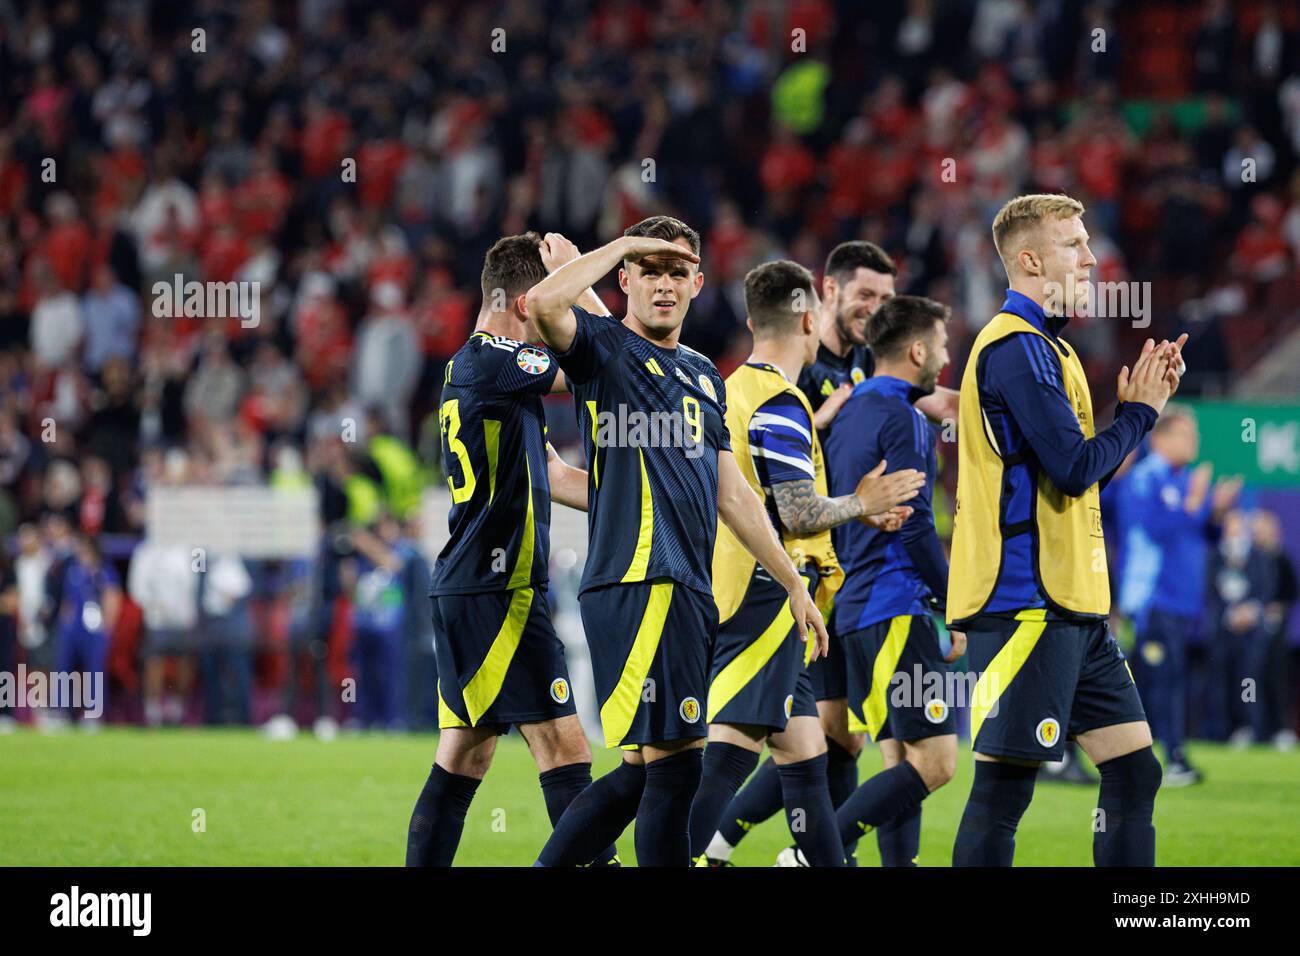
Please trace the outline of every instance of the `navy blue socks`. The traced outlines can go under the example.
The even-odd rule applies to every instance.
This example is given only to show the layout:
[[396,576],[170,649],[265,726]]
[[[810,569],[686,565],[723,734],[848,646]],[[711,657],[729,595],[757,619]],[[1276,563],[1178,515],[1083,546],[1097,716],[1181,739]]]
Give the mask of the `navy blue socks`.
[[[553,827],[557,824],[570,803],[592,783],[589,762],[582,762],[556,767],[541,773],[539,779],[548,814]],[[592,862],[596,865],[610,865],[616,858],[616,848],[611,845],[603,849]]]
[[1097,765],[1101,778],[1098,814],[1094,821],[1093,858],[1096,866],[1153,867],[1155,862],[1155,831],[1152,821],[1155,797],[1162,779],[1162,767],[1149,746],[1142,749]]
[[586,865],[599,857],[617,838],[635,818],[646,782],[646,773],[643,765],[625,762],[614,770],[600,777],[573,799],[554,827],[553,833],[541,852],[536,865],[552,867]]
[[845,866],[845,856],[836,821],[836,813],[828,790],[826,769],[827,757],[823,754],[805,761],[777,767],[781,784],[788,825],[798,848],[811,866]]
[[709,742],[704,752],[702,777],[691,807],[689,828],[692,860],[702,854],[719,826],[723,815],[739,789],[758,763],[759,753],[726,742]]
[[462,834],[466,815],[481,780],[451,773],[435,763],[418,799],[409,824],[406,867],[447,867],[451,865]]
[[972,789],[959,828],[953,851],[953,866],[1010,866],[1013,860],[1016,828],[1031,800],[1038,768],[977,759]]
[[692,802],[701,780],[703,764],[703,751],[699,748],[691,748],[646,764],[645,785],[636,814],[635,847],[639,867],[662,866],[690,866],[689,822]]
[[918,808],[929,792],[921,776],[911,764],[905,760],[873,776],[863,783],[836,811],[842,844],[847,847],[871,829],[887,823],[902,814]]

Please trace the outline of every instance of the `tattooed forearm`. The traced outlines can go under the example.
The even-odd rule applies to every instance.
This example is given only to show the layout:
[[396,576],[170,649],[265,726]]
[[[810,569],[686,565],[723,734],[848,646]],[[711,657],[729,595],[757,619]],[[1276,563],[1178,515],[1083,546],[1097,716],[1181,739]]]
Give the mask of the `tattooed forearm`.
[[818,495],[813,479],[806,479],[775,484],[772,489],[782,524],[790,531],[801,535],[829,529],[861,516],[863,512],[861,501],[854,495],[831,498]]

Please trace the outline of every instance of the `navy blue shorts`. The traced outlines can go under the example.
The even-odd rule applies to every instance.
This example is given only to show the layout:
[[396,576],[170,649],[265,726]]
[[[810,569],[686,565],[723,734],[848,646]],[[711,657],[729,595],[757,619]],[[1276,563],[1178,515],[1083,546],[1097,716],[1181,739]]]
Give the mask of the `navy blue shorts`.
[[[789,594],[759,566],[754,572],[741,605],[731,617],[719,627],[711,667],[707,714],[707,723],[765,726],[770,733],[781,732],[791,716],[817,716],[816,703],[806,661],[813,644],[798,637],[789,606]],[[810,593],[816,592],[818,577],[815,570],[803,574]]]
[[1147,720],[1130,668],[1106,621],[1080,623],[1046,620],[1044,609],[1021,611],[1014,620],[983,616],[966,631],[970,666],[979,676],[971,703],[971,732],[975,752],[1035,761],[1062,761],[1065,740],[1100,727]]
[[563,646],[555,633],[545,592],[530,587],[504,591],[431,597],[435,651],[437,662],[440,729],[484,726],[505,734],[511,725],[551,720],[576,713]]
[[703,737],[708,733],[703,710],[708,688],[708,664],[718,625],[717,610],[711,595],[701,593],[667,578],[657,578],[650,581],[609,585],[588,590],[580,596],[581,614],[589,646],[606,747],[626,747]]
[[812,685],[815,701],[832,700],[847,697],[847,674],[845,656],[842,642],[836,628],[834,607],[832,611],[826,623],[829,639],[829,651],[827,656],[819,658],[808,665],[808,670]]
[[940,651],[938,632],[930,614],[896,616],[843,635],[848,676],[848,698],[851,730],[864,730],[876,741],[887,739],[909,741],[956,733],[951,672]]

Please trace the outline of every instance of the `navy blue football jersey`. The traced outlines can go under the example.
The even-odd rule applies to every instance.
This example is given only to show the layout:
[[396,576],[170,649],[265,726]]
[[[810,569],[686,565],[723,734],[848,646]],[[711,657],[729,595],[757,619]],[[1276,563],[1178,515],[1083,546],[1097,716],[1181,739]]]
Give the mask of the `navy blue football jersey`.
[[478,593],[544,585],[548,576],[550,499],[542,396],[551,390],[558,368],[553,355],[544,348],[477,331],[452,359],[446,369],[439,413],[442,464],[453,497],[448,519],[450,538],[434,564],[430,594]]
[[725,383],[710,359],[685,346],[662,348],[633,332],[614,318],[594,316],[575,306],[578,333],[568,351],[555,354],[573,393],[587,455],[589,478],[589,551],[579,593],[603,584],[639,582],[664,576],[705,594],[711,594],[711,566],[717,519],[718,452],[731,450],[725,418]]
[[[805,393],[814,412],[818,411],[825,400],[840,385],[847,383],[856,386],[874,374],[874,356],[869,346],[855,346],[843,357],[836,355],[823,344],[819,344],[816,359],[802,370],[797,383],[799,388]],[[818,432],[824,444],[830,428]]]
[[[856,386],[872,377],[875,368],[873,351],[867,346],[853,346],[843,358],[837,355],[820,342],[815,360],[803,369],[796,384],[803,391],[815,414],[833,390],[846,383]],[[828,469],[829,491],[832,497],[852,493],[856,487],[856,482],[846,488],[837,487],[834,474]],[[837,554],[845,545],[846,523],[831,529],[832,541]],[[817,431],[824,450],[838,416],[825,428]]]
[[833,487],[849,488],[885,458],[890,472],[913,468],[923,472],[927,480],[917,496],[906,503],[914,511],[898,532],[884,532],[857,521],[846,522],[835,548],[846,576],[835,601],[836,622],[841,635],[899,615],[929,614],[931,597],[946,598],[948,566],[935,526],[932,501],[937,471],[936,439],[933,427],[913,403],[925,393],[906,381],[890,376],[877,376],[857,386],[835,420],[845,424],[832,434],[824,449]]

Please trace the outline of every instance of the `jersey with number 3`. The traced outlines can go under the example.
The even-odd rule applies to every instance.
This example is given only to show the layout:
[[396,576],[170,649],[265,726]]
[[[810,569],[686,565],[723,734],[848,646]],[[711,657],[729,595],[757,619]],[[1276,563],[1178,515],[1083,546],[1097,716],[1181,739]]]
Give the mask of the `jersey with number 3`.
[[578,333],[568,351],[554,354],[574,394],[580,428],[584,436],[589,474],[589,550],[579,593],[598,586],[667,577],[704,594],[711,595],[711,565],[717,519],[718,452],[731,450],[725,419],[725,383],[710,359],[685,346],[663,349],[612,318],[592,315],[575,306]]
[[477,331],[453,358],[446,369],[439,413],[442,464],[453,499],[448,519],[450,535],[432,570],[430,595],[492,592],[528,586],[544,586],[548,575],[550,499],[542,396],[549,392],[557,374],[557,364],[548,349]]

